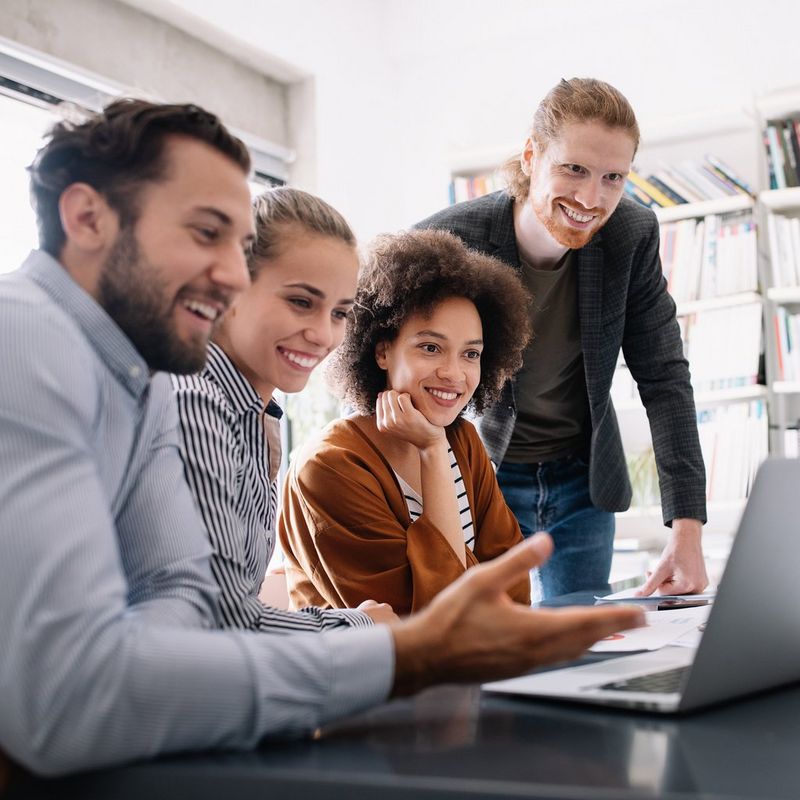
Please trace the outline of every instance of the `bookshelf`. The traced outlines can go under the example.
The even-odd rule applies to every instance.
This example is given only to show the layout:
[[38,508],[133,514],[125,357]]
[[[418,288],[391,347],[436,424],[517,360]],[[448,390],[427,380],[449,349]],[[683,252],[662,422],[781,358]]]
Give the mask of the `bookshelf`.
[[505,184],[500,174],[499,168],[485,167],[474,169],[467,168],[452,171],[450,183],[448,188],[449,196],[450,205],[476,198],[503,188]]
[[800,88],[775,92],[759,99],[756,106],[762,152],[762,185],[770,187],[757,195],[762,235],[761,259],[768,288],[765,294],[766,308],[766,369],[770,394],[772,432],[770,449],[777,454],[797,457],[800,422]]
[[[713,214],[722,214],[751,209],[754,201],[748,196],[740,194],[724,198],[702,201],[691,204],[692,208],[687,210],[692,217],[703,217]],[[686,204],[669,207],[653,209],[660,223],[675,221],[687,218],[687,211]]]
[[[638,198],[654,211],[662,230],[662,247],[678,245],[680,259],[676,262],[661,252],[669,289],[674,298],[691,371],[702,446],[709,476],[709,522],[705,529],[720,535],[734,531],[758,464],[769,454],[800,455],[800,122],[790,127],[786,120],[800,121],[800,86],[763,96],[730,120],[699,119],[683,127],[643,129],[644,147],[634,168],[642,179],[676,176],[692,199],[682,203],[669,196],[662,207],[650,198]],[[651,445],[646,414],[624,362],[620,361],[611,391],[631,469],[643,472]],[[657,545],[666,539],[656,496],[638,498],[638,505],[618,518],[618,538],[635,538],[645,532]],[[793,151],[796,180],[787,175],[776,185],[766,132],[769,121],[785,120],[781,130],[785,147],[792,147],[792,130],[797,140]],[[454,177],[491,172],[514,148],[497,149],[479,159],[464,153],[451,164]],[[784,165],[792,162],[790,153],[784,148]],[[737,175],[727,164],[742,169]]]
[[[653,209],[661,227],[661,257],[668,289],[676,301],[677,315],[692,376],[701,446],[706,467],[709,522],[705,530],[720,533],[734,531],[758,464],[767,456],[769,443],[768,387],[763,384],[762,357],[764,302],[758,264],[755,198],[740,192],[735,195]],[[621,362],[616,373],[612,392],[639,505],[617,518],[619,539],[636,538],[635,532],[651,541],[667,538],[661,518],[649,426],[633,380]],[[637,491],[637,482],[647,484],[648,492]]]

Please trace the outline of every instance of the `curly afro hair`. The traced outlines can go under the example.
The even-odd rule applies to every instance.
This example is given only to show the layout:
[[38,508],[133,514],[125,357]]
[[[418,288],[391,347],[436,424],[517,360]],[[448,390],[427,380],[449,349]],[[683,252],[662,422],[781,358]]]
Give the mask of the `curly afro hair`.
[[359,279],[354,312],[348,323],[344,341],[334,354],[328,372],[334,386],[347,402],[362,414],[374,414],[377,395],[386,388],[386,374],[376,363],[375,350],[378,343],[394,341],[406,320],[416,314],[428,315],[444,300],[455,297],[470,299],[474,304],[482,321],[484,344],[481,360],[481,380],[467,408],[478,415],[498,398],[503,385],[522,365],[522,354],[531,337],[529,310],[531,299],[514,269],[496,259],[467,248],[456,236],[442,230],[415,230],[398,234],[379,236],[372,245]]

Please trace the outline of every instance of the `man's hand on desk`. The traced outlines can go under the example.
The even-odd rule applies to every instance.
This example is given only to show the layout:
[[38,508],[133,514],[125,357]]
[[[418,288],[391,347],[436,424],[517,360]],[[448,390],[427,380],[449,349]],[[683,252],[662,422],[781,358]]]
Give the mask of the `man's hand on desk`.
[[438,595],[426,609],[391,627],[394,635],[396,665],[393,695],[406,695],[437,683],[494,680],[519,675],[539,666],[577,657],[595,642],[617,631],[644,625],[644,615],[640,609],[622,606],[533,610],[510,600],[505,591],[528,575],[530,570],[546,561],[553,549],[550,535],[539,533],[492,561],[472,568]]
[[686,594],[702,592],[708,584],[708,579],[701,545],[702,524],[699,520],[689,519],[675,519],[672,523],[672,534],[655,569],[649,575],[647,580],[637,593],[638,596],[648,596],[657,591],[661,594]]

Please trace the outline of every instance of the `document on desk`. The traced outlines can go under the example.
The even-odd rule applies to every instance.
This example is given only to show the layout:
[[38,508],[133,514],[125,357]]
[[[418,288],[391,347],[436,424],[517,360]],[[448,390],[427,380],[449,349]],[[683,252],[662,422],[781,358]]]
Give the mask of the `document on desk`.
[[640,597],[635,594],[641,587],[631,587],[612,594],[603,596],[595,595],[594,598],[597,603],[623,603],[631,601],[645,603],[657,603],[667,600],[713,600],[716,595],[716,587],[710,585],[703,593],[693,594],[671,595],[654,594]]
[[688,646],[689,641],[700,641],[696,635],[699,629],[705,623],[711,607],[707,605],[679,610],[653,611],[645,613],[646,626],[616,633],[597,642],[589,650],[604,653],[655,650],[665,646],[685,637],[680,643]]

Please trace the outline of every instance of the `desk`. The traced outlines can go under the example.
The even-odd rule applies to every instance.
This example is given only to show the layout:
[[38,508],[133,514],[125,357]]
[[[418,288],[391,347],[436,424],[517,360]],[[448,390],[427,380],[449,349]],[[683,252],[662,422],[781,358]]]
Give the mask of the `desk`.
[[56,781],[39,781],[13,772],[4,799],[67,797],[159,800],[163,798],[289,800],[337,799],[368,800],[455,798],[478,800],[527,797],[580,800],[648,798],[722,800],[737,798],[800,798],[800,687],[795,686],[679,718],[622,710],[607,710],[482,694],[477,686],[433,688],[411,699],[398,700],[323,730],[315,740],[267,744],[256,752],[200,755],[168,759]]

